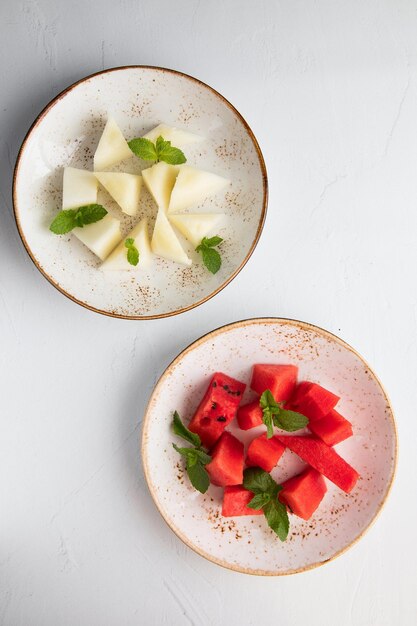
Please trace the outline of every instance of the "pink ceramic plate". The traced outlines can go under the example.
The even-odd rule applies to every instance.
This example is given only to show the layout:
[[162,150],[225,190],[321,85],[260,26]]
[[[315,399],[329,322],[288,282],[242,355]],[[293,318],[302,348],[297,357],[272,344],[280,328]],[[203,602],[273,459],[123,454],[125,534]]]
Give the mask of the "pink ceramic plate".
[[[393,480],[397,453],[396,429],[392,409],[383,387],[369,366],[355,350],[333,334],[307,323],[275,318],[261,318],[238,322],[214,330],[189,346],[170,364],[155,387],[144,418],[142,448],[145,475],[155,504],[170,527],[186,544],[201,555],[225,567],[247,573],[269,575],[279,575],[299,572],[322,564],[341,554],[362,536],[382,508]],[[291,515],[289,537],[284,544],[268,529],[263,517],[221,518],[222,489],[212,486],[204,496],[193,489],[184,473],[182,461],[170,443],[177,440],[169,428],[175,408],[186,421],[191,417],[203,394],[211,375],[218,369],[249,384],[252,364],[257,362],[290,363],[298,365],[300,378],[320,383],[340,396],[339,411],[352,421],[355,436],[337,446],[337,451],[360,472],[361,478],[352,493],[347,495],[327,480],[328,492],[314,516],[308,522]],[[279,482],[296,473],[304,464],[287,450],[272,475]],[[246,442],[262,431],[263,427],[244,433],[240,430],[238,436]],[[231,425],[232,432],[239,429]]]

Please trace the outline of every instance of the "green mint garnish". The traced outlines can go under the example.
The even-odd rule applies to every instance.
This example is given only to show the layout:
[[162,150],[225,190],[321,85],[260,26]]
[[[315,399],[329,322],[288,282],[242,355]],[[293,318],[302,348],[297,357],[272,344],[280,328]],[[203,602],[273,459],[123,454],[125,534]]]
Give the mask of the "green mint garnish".
[[174,443],[172,444],[174,448],[179,454],[185,458],[186,470],[191,483],[193,487],[202,493],[206,492],[210,483],[210,478],[204,466],[211,461],[211,457],[202,449],[200,437],[196,434],[191,432],[183,423],[177,411],[174,412],[172,427],[174,433],[193,445],[195,447],[179,447]]
[[169,164],[176,165],[182,164],[186,162],[186,158],[183,152],[178,148],[171,146],[171,141],[165,141],[162,136],[159,136],[156,141],[155,146],[158,157],[158,161],[163,161]]
[[221,266],[221,257],[218,251],[213,248],[217,246],[224,240],[218,236],[214,236],[210,238],[204,237],[199,245],[194,249],[198,252],[201,252],[203,262],[206,267],[210,272],[214,274],[218,272]]
[[97,204],[90,204],[73,209],[61,210],[52,222],[49,228],[54,234],[64,234],[70,232],[76,227],[80,227],[97,222],[104,218],[108,211],[101,205]]
[[182,151],[178,148],[171,146],[171,141],[165,141],[162,136],[158,136],[155,143],[145,138],[135,138],[127,143],[134,154],[143,160],[148,161],[163,161],[169,164],[177,165],[185,163],[187,159]]
[[177,411],[175,411],[173,417],[172,429],[175,434],[196,447],[199,448],[201,447],[201,440],[198,434],[194,433],[187,428],[183,423]]
[[132,238],[127,238],[124,244],[127,249],[127,259],[130,265],[137,266],[139,262],[139,251],[135,245],[135,240]]
[[276,427],[289,432],[293,432],[306,427],[309,421],[308,418],[301,414],[293,411],[284,409],[281,404],[276,402],[270,390],[265,390],[260,398],[259,405],[263,412],[263,421],[267,428],[267,438],[271,438],[274,434],[273,427],[276,426]]
[[289,527],[289,520],[286,506],[278,500],[278,494],[282,487],[273,480],[269,473],[257,467],[247,468],[244,472],[243,486],[254,494],[254,496],[247,506],[257,511],[262,509],[269,526],[277,535],[281,541],[285,541],[288,535]]

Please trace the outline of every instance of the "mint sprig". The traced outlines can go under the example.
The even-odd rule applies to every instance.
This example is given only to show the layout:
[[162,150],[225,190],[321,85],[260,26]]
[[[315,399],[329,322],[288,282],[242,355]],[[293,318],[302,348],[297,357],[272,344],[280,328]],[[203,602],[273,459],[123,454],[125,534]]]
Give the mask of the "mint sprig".
[[221,257],[218,251],[213,248],[217,246],[224,240],[218,236],[214,236],[210,238],[204,237],[201,242],[196,248],[196,251],[201,253],[203,262],[206,267],[210,272],[214,274],[218,272],[221,266]]
[[127,249],[127,259],[130,265],[137,266],[139,262],[139,251],[135,245],[135,240],[132,238],[127,238],[124,244]]
[[282,404],[276,402],[270,390],[265,390],[260,397],[259,405],[263,412],[263,422],[267,427],[267,438],[271,438],[274,433],[274,426],[288,432],[293,432],[306,427],[309,421],[307,417],[297,412],[296,412],[282,408]]
[[86,225],[97,222],[104,218],[108,211],[101,205],[97,204],[89,204],[72,209],[62,210],[60,211],[52,222],[49,228],[54,234],[64,234],[69,232],[78,227],[82,228]]
[[177,411],[174,411],[173,418],[172,429],[175,434],[194,446],[200,449],[201,445],[201,440],[198,434],[194,433],[187,428],[183,423]]
[[187,159],[181,150],[171,145],[171,141],[165,141],[161,135],[156,139],[155,143],[144,137],[135,138],[128,142],[129,147],[136,156],[146,161],[163,161],[169,164],[177,165],[185,163]]
[[272,478],[269,473],[257,467],[246,468],[244,472],[243,487],[255,494],[252,500],[248,503],[248,507],[257,510],[262,510],[269,526],[277,535],[281,541],[285,541],[288,535],[289,527],[289,520],[286,506],[278,500],[278,493],[282,490],[282,486],[277,484]]
[[172,444],[174,448],[179,454],[185,458],[186,470],[191,483],[193,487],[202,493],[206,492],[210,483],[210,478],[204,466],[211,462],[211,457],[201,448],[201,440],[199,436],[188,429],[183,423],[177,411],[175,411],[173,417],[172,429],[174,433],[195,447],[179,447],[174,443]]

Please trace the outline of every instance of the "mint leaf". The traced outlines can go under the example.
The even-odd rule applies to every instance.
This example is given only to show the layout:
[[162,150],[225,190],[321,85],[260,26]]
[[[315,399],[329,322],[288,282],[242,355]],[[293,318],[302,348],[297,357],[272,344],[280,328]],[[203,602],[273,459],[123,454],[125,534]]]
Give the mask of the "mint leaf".
[[213,274],[217,273],[221,266],[221,256],[216,250],[209,248],[202,250],[202,256],[203,262],[207,269]]
[[56,234],[64,234],[71,231],[76,227],[80,227],[97,222],[104,218],[108,211],[101,205],[97,204],[89,204],[73,209],[63,210],[59,212],[49,227],[52,232]]
[[293,432],[304,428],[308,425],[309,421],[307,417],[297,412],[292,411],[283,409],[280,409],[279,413],[273,417],[274,422],[275,426],[281,429],[289,432]]
[[206,492],[210,483],[209,475],[203,466],[211,461],[211,457],[199,449],[183,447],[179,447],[175,444],[172,444],[175,450],[180,454],[186,458],[186,470],[193,487],[202,493]]
[[170,141],[165,141],[162,136],[159,136],[156,141],[155,145],[157,154],[158,161],[163,161],[169,164],[178,165],[186,162],[186,158],[183,152],[179,149],[172,146]]
[[260,397],[259,404],[263,411],[263,421],[267,428],[267,437],[268,439],[273,437],[274,432],[273,428],[274,424],[274,416],[280,411],[280,407],[276,402],[270,390],[265,390]]
[[271,438],[273,435],[273,425],[288,432],[293,432],[305,427],[308,423],[308,418],[301,414],[290,410],[283,409],[281,405],[276,402],[270,390],[265,390],[260,397],[259,405],[263,412],[263,421],[267,428],[267,438]]
[[205,465],[211,462],[211,456],[202,450],[198,449],[196,449],[195,452],[196,452],[196,456],[199,462]]
[[214,247],[219,245],[223,240],[224,239],[218,236],[214,236],[210,238],[204,237],[202,240],[201,245],[208,247]]
[[260,397],[260,400],[259,404],[262,409],[274,409],[279,410],[279,406],[275,400],[272,393],[269,389],[268,389],[264,391]]
[[64,210],[60,211],[51,224],[49,228],[53,233],[58,234],[64,234],[72,230],[78,225],[75,219],[76,211],[72,210]]
[[255,494],[261,494],[267,492],[271,492],[276,485],[270,474],[258,467],[252,467],[245,469],[244,473],[243,484],[244,488],[251,491]]
[[134,154],[143,160],[150,161],[163,161],[169,164],[180,164],[185,163],[187,159],[181,150],[172,146],[170,141],[165,141],[162,136],[158,136],[155,143],[146,138],[135,138],[127,143]]
[[155,146],[153,142],[148,139],[142,137],[140,138],[135,138],[128,142],[129,147],[135,155],[143,160],[148,161],[157,161],[157,151]]
[[265,410],[264,409],[263,418],[263,423],[266,425],[267,429],[267,438],[269,439],[273,437],[274,433],[274,419],[272,415],[269,411]]
[[256,510],[260,510],[261,509],[270,501],[271,497],[269,493],[260,493],[256,495],[252,499],[248,504],[247,506],[252,509]]
[[195,464],[197,461],[197,455],[194,453],[196,452],[194,448],[184,447],[180,447],[173,443],[173,446],[176,451],[187,459],[187,462],[189,459],[191,464]]
[[254,498],[249,502],[248,507],[257,510],[262,509],[268,524],[271,529],[277,534],[281,541],[285,541],[287,537],[289,529],[289,521],[286,507],[278,499],[278,493],[282,490],[282,486],[277,484],[273,479],[269,473],[259,468],[255,467],[253,468],[247,468],[244,472],[243,486],[254,493]]
[[78,215],[81,214],[82,226],[97,222],[104,218],[108,211],[101,205],[97,204],[91,204],[89,205],[81,206],[78,210]]
[[213,248],[221,243],[224,240],[218,236],[211,237],[213,238],[208,238],[204,237],[201,242],[196,248],[196,251],[201,253],[202,257],[203,263],[210,272],[214,274],[218,272],[221,266],[221,257],[218,251],[213,249]]
[[269,527],[276,533],[281,541],[285,541],[288,535],[289,529],[289,520],[287,510],[284,504],[280,502],[277,498],[273,498],[262,508]]
[[201,447],[201,440],[198,434],[194,433],[187,428],[183,423],[177,411],[174,411],[173,418],[172,429],[175,434],[193,445],[197,447]]
[[197,434],[193,433],[183,424],[177,411],[174,412],[172,427],[174,433],[195,446],[193,447],[179,447],[173,442],[174,449],[186,459],[186,470],[191,483],[196,489],[202,493],[207,491],[210,481],[209,476],[204,466],[212,460],[210,455],[201,449],[201,439]]
[[195,489],[204,494],[207,490],[210,483],[210,479],[208,474],[206,470],[202,464],[198,462],[191,465],[187,458],[186,467],[187,473],[191,483]]
[[139,251],[135,245],[135,240],[132,238],[127,238],[124,244],[127,249],[127,259],[130,265],[137,266],[139,262]]
[[171,142],[169,141],[165,141],[162,136],[158,136],[155,142],[155,146],[157,154],[159,155],[160,152],[166,147],[171,145]]

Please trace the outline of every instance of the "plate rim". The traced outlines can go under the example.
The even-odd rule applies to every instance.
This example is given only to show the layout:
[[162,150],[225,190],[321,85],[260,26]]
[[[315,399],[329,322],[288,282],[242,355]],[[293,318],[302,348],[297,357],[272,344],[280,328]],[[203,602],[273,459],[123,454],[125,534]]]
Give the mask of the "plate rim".
[[[245,574],[264,576],[287,576],[315,569],[332,561],[346,552],[360,541],[373,525],[379,516],[389,497],[397,471],[398,459],[398,431],[393,407],[387,392],[380,379],[364,357],[353,347],[334,333],[314,324],[291,318],[275,317],[268,316],[264,317],[246,318],[220,326],[204,334],[186,346],[167,366],[158,379],[151,393],[146,406],[142,422],[142,432],[140,448],[142,467],[148,489],[156,507],[166,524],[182,542],[202,557],[226,569]],[[160,388],[173,369],[184,356],[207,341],[212,336],[219,335],[233,328],[262,324],[290,324],[304,330],[314,330],[323,336],[331,339],[354,354],[365,366],[380,388],[385,399],[393,429],[394,439],[394,454],[390,479],[385,488],[385,492],[376,512],[369,522],[351,542],[328,558],[302,567],[290,569],[282,572],[248,568],[229,563],[206,552],[192,543],[185,534],[178,530],[165,515],[158,503],[149,472],[146,441],[148,437],[147,429],[148,427],[150,407],[153,400],[158,394]]]
[[[197,78],[182,71],[160,66],[135,64],[111,67],[87,75],[71,84],[50,100],[37,116],[27,131],[19,149],[13,173],[12,190],[12,198],[13,212],[19,236],[28,255],[36,267],[52,286],[69,299],[79,305],[91,311],[110,317],[129,320],[151,320],[167,318],[187,312],[205,303],[215,296],[234,280],[249,260],[258,244],[265,223],[268,204],[268,176],[264,157],[258,142],[251,128],[246,120],[233,104],[214,88]],[[93,78],[109,73],[132,69],[141,69],[165,72],[179,76],[198,84],[209,90],[235,114],[242,124],[253,144],[257,155],[261,171],[263,195],[262,204],[262,210],[254,238],[247,254],[235,271],[211,293],[196,302],[177,310],[153,315],[127,315],[106,310],[95,307],[77,298],[66,290],[48,274],[37,259],[28,242],[21,224],[17,196],[17,192],[20,164],[27,144],[32,134],[53,107],[71,91],[79,85]]]

